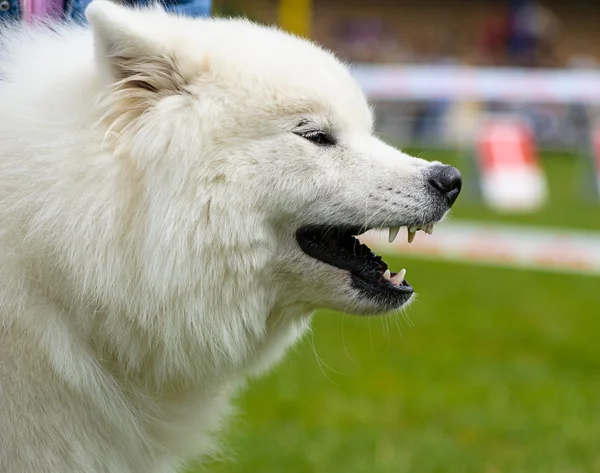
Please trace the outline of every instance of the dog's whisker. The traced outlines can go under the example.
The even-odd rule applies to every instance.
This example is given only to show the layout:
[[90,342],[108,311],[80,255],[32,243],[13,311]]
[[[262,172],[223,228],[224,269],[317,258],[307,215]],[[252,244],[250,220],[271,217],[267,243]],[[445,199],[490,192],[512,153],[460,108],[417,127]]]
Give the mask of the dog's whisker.
[[356,364],[356,363],[350,354],[348,350],[347,343],[346,343],[344,330],[345,326],[344,322],[348,315],[345,311],[340,315],[342,315],[341,322],[341,327],[342,343],[344,351],[350,361],[354,364]]
[[401,326],[400,313],[398,312],[399,313],[394,313],[392,316],[394,323],[401,338],[403,338],[403,334]]
[[314,334],[311,330],[310,335],[310,339],[309,343],[311,347],[312,351],[323,374],[329,381],[336,385],[339,385],[329,377],[323,368],[327,369],[331,372],[341,376],[347,376],[347,375],[333,368],[326,363],[318,354],[316,349],[316,345],[314,339]]

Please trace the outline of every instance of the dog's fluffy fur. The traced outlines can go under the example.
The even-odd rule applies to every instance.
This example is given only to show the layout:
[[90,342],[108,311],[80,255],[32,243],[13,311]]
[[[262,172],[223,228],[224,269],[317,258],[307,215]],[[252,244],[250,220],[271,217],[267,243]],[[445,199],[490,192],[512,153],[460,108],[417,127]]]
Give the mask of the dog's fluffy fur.
[[[212,435],[228,411],[228,396],[249,377],[273,365],[307,328],[312,310],[321,306],[357,313],[380,313],[392,308],[360,295],[345,272],[311,258],[298,249],[295,230],[310,223],[385,226],[390,218],[436,220],[443,214],[425,183],[430,163],[403,154],[373,137],[371,112],[349,72],[331,54],[306,41],[242,20],[190,19],[172,16],[157,8],[134,10],[97,0],[88,8],[89,29],[72,26],[5,28],[0,40],[0,437],[0,471],[8,473],[163,473],[176,471],[186,460],[213,451]],[[335,145],[321,146],[301,137],[303,126],[322,129],[335,136]]]

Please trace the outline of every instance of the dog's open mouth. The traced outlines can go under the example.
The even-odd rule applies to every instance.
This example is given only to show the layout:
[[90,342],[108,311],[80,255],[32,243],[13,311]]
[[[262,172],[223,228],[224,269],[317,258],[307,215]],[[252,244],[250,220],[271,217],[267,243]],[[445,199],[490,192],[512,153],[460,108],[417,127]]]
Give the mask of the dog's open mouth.
[[[368,296],[387,299],[388,303],[394,306],[400,306],[410,298],[413,292],[412,286],[405,280],[406,270],[402,269],[397,272],[391,271],[386,263],[368,247],[355,237],[365,232],[365,228],[353,227],[307,226],[297,230],[296,237],[301,249],[308,255],[322,262],[349,272],[356,287]],[[408,242],[412,241],[417,230],[422,230],[430,234],[434,224],[408,226]],[[400,227],[389,227],[389,241],[391,242],[396,238]]]

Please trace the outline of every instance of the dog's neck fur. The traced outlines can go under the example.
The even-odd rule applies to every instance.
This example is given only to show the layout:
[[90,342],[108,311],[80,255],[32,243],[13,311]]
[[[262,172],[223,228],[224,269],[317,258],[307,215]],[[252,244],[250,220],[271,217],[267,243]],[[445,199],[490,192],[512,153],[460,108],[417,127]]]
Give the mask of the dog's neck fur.
[[[150,333],[137,323],[142,317],[66,298],[63,279],[46,274],[43,281],[55,281],[40,290],[38,278],[30,278],[27,291],[36,295],[28,301],[36,301],[36,306],[21,307],[19,317],[36,319],[36,323],[23,319],[23,327],[37,330],[38,348],[31,353],[32,360],[46,359],[55,379],[59,379],[75,402],[84,404],[90,399],[103,399],[104,406],[99,406],[100,416],[107,416],[100,424],[112,423],[108,413],[121,412],[123,419],[118,424],[124,439],[137,437],[146,445],[125,447],[143,451],[152,445],[167,457],[184,459],[210,453],[219,446],[211,437],[220,427],[230,410],[227,400],[250,376],[259,375],[281,359],[286,349],[298,340],[308,327],[311,309],[302,304],[264,306],[262,330],[228,322],[244,316],[244,299],[230,300],[230,305],[219,313],[210,312],[211,306],[207,301],[188,301],[188,313],[180,306],[170,312],[158,311],[151,316],[155,323],[166,323],[163,327]],[[81,324],[83,319],[93,319],[93,323]],[[147,451],[149,456],[157,455],[157,451]],[[14,321],[18,327],[20,320],[17,316]],[[196,324],[189,325],[189,320],[197,320]],[[210,324],[202,324],[203,317]],[[131,429],[141,431],[134,435]]]
[[[211,264],[211,273],[199,274],[198,278],[210,279],[216,289],[212,291],[212,297],[196,293],[191,285],[188,293],[182,292],[160,300],[152,299],[151,295],[133,298],[147,301],[145,306],[101,303],[100,297],[76,298],[75,294],[81,294],[81,285],[67,282],[69,278],[55,268],[50,268],[39,260],[33,260],[30,266],[36,268],[35,273],[23,279],[40,304],[51,309],[50,316],[58,324],[67,324],[77,340],[72,340],[91,357],[99,361],[109,373],[119,373],[122,383],[135,383],[157,392],[168,391],[178,386],[184,389],[195,389],[213,379],[217,382],[223,379],[257,373],[268,368],[264,360],[269,360],[269,364],[279,360],[286,347],[295,341],[306,328],[312,307],[301,303],[280,303],[273,297],[284,290],[272,291],[278,284],[270,276],[266,266],[263,274],[236,273],[232,266],[244,266],[240,260],[231,261],[227,256],[222,256],[220,265]],[[253,294],[254,306],[248,307],[248,294]],[[151,292],[150,288],[141,285],[134,290]],[[73,371],[61,364],[56,370]],[[57,347],[48,347],[46,351],[53,352]],[[261,319],[256,314],[265,314]]]

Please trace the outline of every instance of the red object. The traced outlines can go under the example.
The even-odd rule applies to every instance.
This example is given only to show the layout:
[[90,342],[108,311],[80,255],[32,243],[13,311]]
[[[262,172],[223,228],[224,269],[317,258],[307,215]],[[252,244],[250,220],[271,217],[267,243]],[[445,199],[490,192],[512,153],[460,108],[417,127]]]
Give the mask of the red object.
[[540,169],[533,135],[529,127],[523,124],[504,121],[499,121],[486,124],[481,131],[477,146],[484,174],[490,173],[528,168]]
[[491,119],[482,126],[475,144],[476,155],[478,160],[483,198],[489,204],[499,209],[512,210],[534,210],[543,204],[547,197],[547,186],[544,174],[540,165],[533,132],[526,122],[520,119],[512,117],[499,117]]

